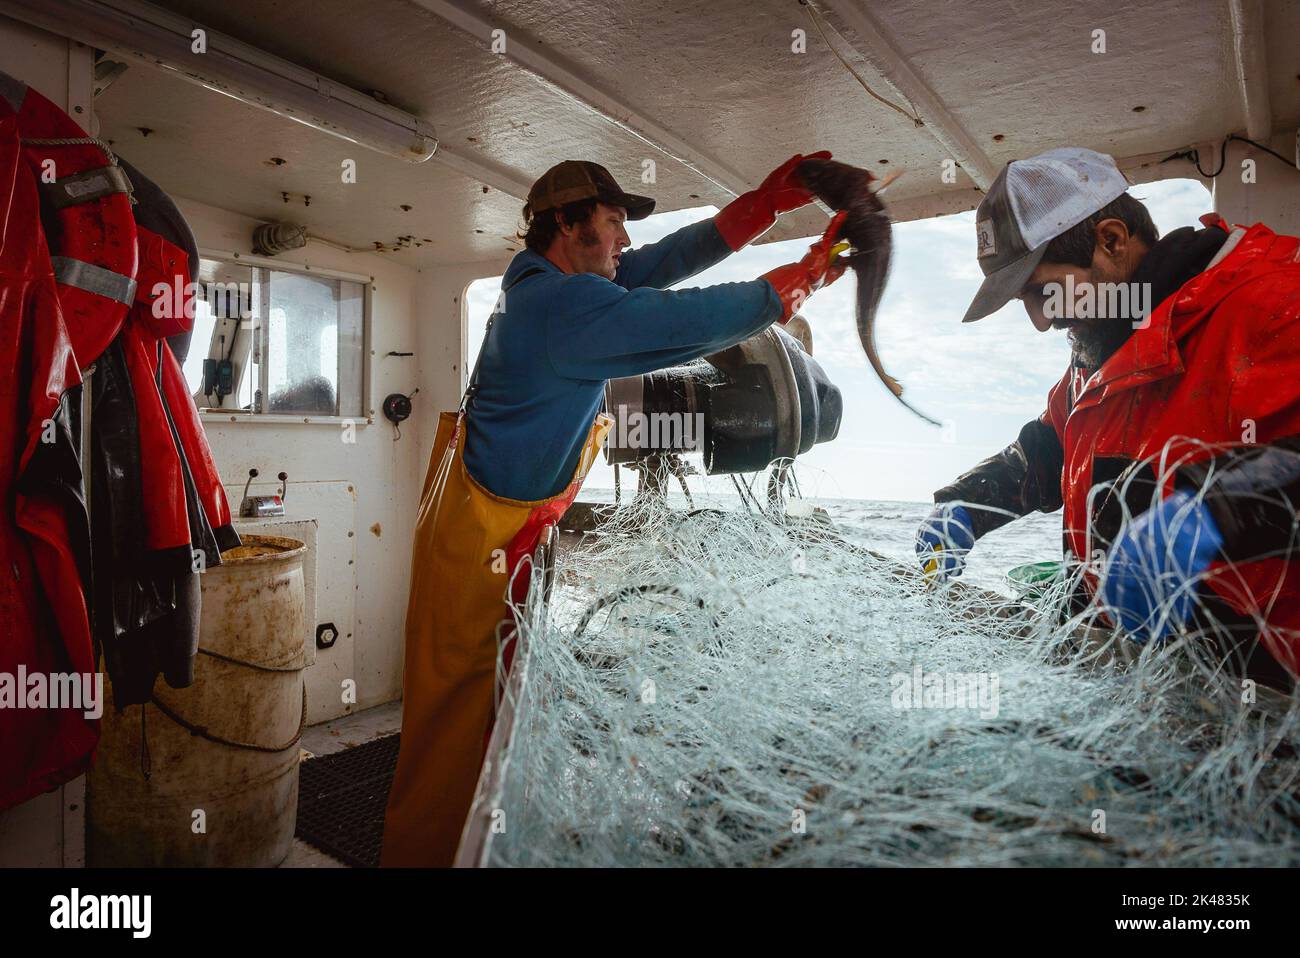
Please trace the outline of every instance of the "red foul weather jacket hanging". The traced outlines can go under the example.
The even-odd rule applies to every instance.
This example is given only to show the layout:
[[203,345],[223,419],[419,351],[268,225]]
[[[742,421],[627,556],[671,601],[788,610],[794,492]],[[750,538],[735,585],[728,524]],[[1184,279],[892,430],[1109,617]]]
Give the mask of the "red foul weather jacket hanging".
[[187,253],[146,228],[139,227],[140,268],[137,298],[122,332],[103,354],[91,383],[94,447],[91,452],[95,637],[102,648],[117,707],[150,702],[156,677],[160,672],[172,688],[191,684],[198,634],[200,570],[220,564],[220,552],[238,545],[225,496],[182,371],[165,338],[190,329],[193,314]]
[[[0,568],[12,574],[0,576],[0,694],[28,696],[21,675],[93,674],[103,653],[118,706],[150,700],[157,673],[177,688],[192,681],[199,612],[198,570],[220,563],[220,551],[238,544],[220,481],[180,367],[163,337],[187,333],[193,321],[186,294],[196,256],[192,235],[172,202],[146,179],[138,217],[168,236],[137,227],[129,181],[112,154],[39,93],[0,72],[0,359],[15,375],[0,378]],[[0,708],[0,810],[73,779],[90,765],[97,738],[96,722],[73,708]],[[90,445],[82,449],[81,370],[92,366]]]
[[95,670],[82,584],[86,570],[88,541],[79,467],[73,444],[77,426],[66,393],[81,380],[59,304],[54,273],[40,222],[36,183],[22,159],[16,115],[0,116],[0,365],[12,372],[0,377],[0,571],[0,674],[8,679],[7,700],[0,709],[0,808],[7,808],[59,785],[87,769],[98,735],[96,724],[77,710],[28,707],[26,675],[89,673]]

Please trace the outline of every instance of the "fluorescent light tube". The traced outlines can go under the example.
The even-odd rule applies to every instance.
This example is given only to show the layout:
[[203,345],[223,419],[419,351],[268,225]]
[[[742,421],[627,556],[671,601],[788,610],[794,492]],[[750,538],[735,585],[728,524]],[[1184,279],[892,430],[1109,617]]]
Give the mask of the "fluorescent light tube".
[[[432,126],[415,116],[153,4],[136,0],[42,0],[34,6],[12,0],[0,0],[0,14],[167,71],[174,75],[367,148],[414,163],[427,161],[438,147]],[[193,53],[195,29],[205,30],[206,52]]]

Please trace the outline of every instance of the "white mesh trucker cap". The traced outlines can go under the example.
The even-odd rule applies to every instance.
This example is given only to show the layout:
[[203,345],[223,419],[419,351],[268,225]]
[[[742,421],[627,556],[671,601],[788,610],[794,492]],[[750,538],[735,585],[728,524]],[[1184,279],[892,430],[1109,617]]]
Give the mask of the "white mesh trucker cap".
[[1082,148],[1062,148],[1050,150],[1028,159],[1010,162],[997,177],[976,211],[977,258],[986,278],[962,320],[971,323],[994,312],[1019,293],[1042,258],[1046,245],[1126,192],[1129,184],[1109,155]]

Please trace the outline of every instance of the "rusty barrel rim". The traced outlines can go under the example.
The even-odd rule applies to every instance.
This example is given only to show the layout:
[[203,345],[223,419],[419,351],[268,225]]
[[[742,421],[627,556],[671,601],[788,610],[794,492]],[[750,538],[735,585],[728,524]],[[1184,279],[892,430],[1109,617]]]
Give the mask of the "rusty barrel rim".
[[[241,546],[221,552],[221,566],[242,566],[278,563],[305,555],[307,548],[306,544],[300,540],[288,537],[260,534],[240,534]],[[237,549],[252,546],[275,547],[277,551],[265,554],[244,556],[232,555]]]

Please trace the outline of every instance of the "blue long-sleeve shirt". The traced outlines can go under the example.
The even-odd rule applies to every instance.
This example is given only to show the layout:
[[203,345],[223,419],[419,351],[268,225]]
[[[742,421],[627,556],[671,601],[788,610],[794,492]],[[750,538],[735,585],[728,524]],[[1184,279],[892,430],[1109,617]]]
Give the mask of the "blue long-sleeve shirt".
[[503,292],[481,351],[476,392],[469,407],[465,460],[470,475],[493,495],[530,502],[558,494],[570,481],[608,379],[645,373],[700,357],[751,337],[781,316],[782,306],[772,284],[762,280],[675,291],[663,289],[717,263],[731,252],[711,220],[689,225],[653,244],[623,252],[614,282],[592,273],[567,274],[539,254],[526,249],[515,256],[503,277]]

